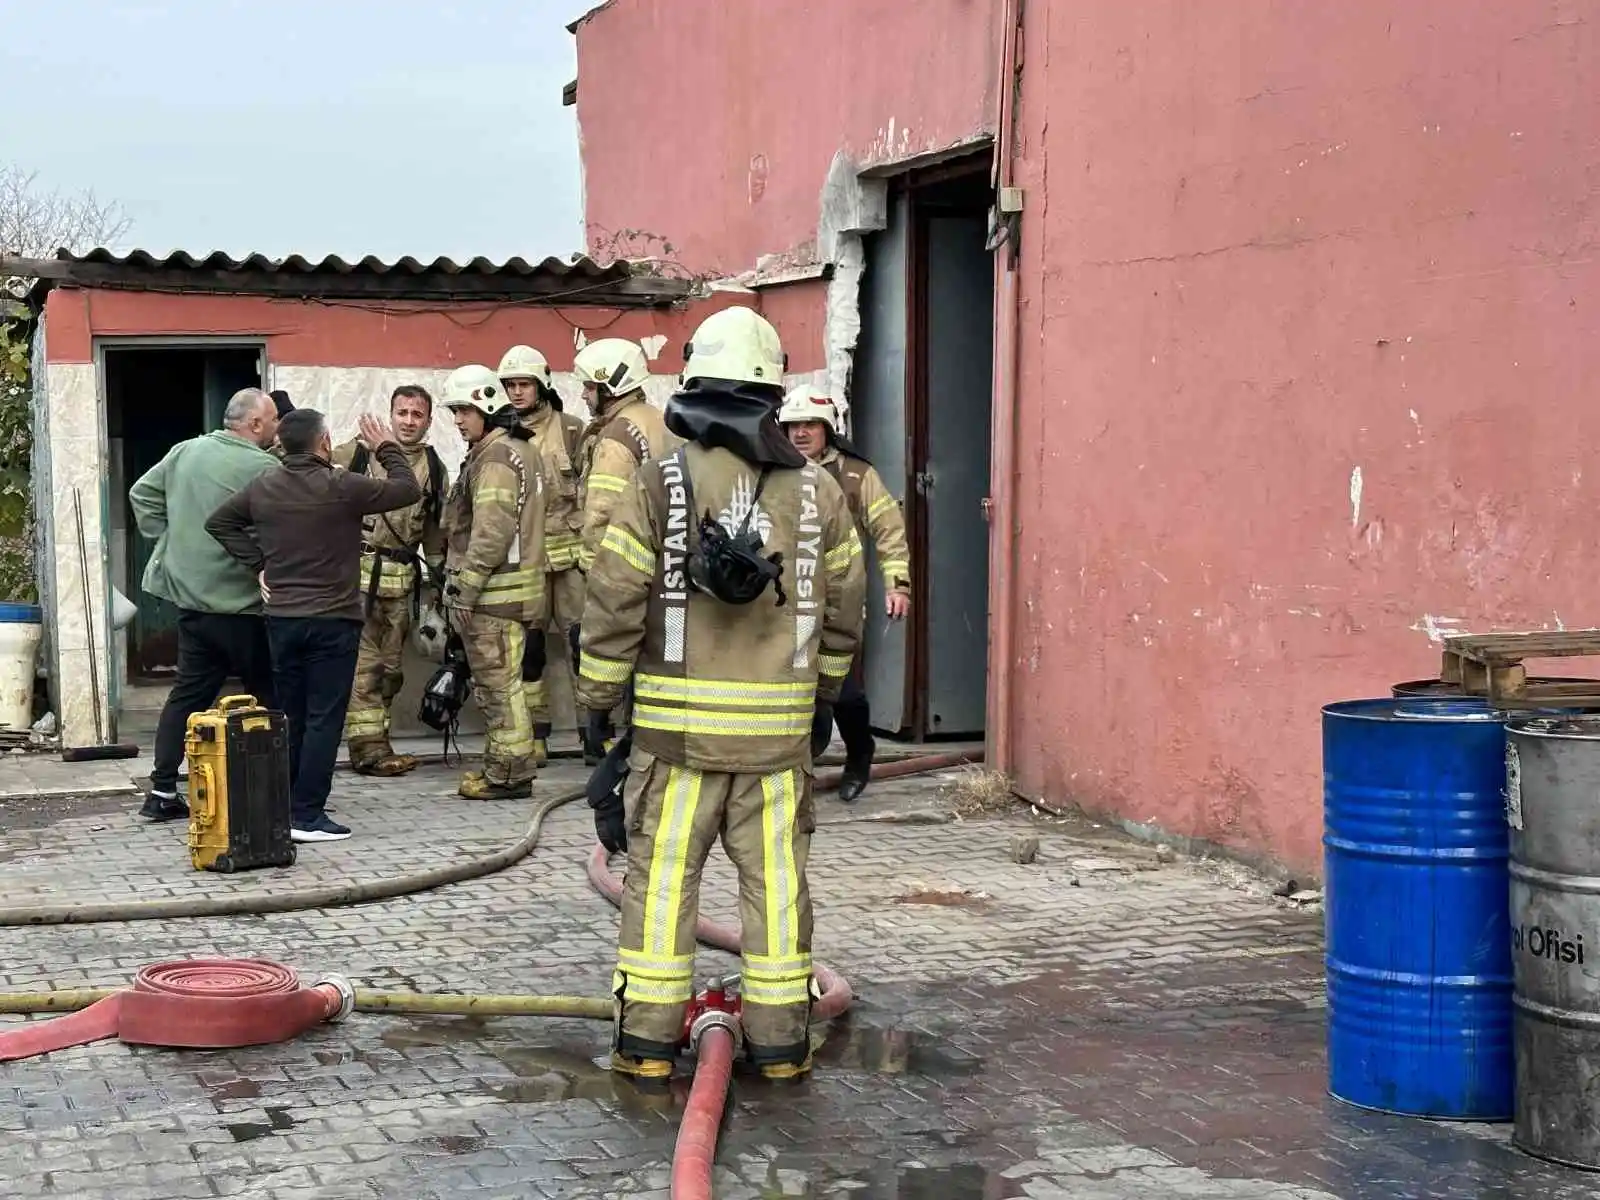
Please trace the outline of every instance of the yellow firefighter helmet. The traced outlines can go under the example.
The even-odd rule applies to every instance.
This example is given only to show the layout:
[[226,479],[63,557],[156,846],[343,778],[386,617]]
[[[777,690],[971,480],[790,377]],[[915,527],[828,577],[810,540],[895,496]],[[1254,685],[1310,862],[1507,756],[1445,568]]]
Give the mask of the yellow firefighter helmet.
[[750,308],[736,305],[708,317],[695,331],[686,352],[687,360],[682,379],[707,378],[747,382],[781,387],[786,360],[778,333],[770,323]]
[[499,365],[498,376],[503,382],[513,379],[535,379],[547,387],[551,386],[551,372],[546,357],[534,348],[524,345],[516,345],[507,350]]
[[455,368],[447,378],[443,388],[441,403],[448,409],[474,407],[490,418],[509,405],[509,399],[499,376],[485,365],[470,364]]
[[585,345],[575,356],[574,371],[582,383],[598,385],[614,397],[620,397],[643,387],[649,375],[648,361],[642,347],[634,342],[620,338],[604,338]]
[[810,385],[801,385],[788,392],[778,414],[778,421],[783,424],[797,423],[816,420],[826,423],[835,433],[839,433],[839,417],[837,405],[832,399]]

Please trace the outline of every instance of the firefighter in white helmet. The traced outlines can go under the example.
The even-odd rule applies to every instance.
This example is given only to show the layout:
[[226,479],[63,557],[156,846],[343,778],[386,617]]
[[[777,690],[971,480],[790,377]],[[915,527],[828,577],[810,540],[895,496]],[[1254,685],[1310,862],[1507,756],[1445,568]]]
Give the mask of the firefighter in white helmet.
[[[574,371],[584,387],[585,399],[593,416],[583,436],[583,533],[579,559],[582,570],[589,570],[605,536],[612,511],[626,490],[630,488],[641,463],[664,456],[680,443],[665,427],[661,412],[647,401],[644,387],[649,375],[648,361],[640,345],[622,338],[604,338],[585,345],[575,356]],[[605,751],[605,744],[596,742],[584,733],[585,762],[593,766]],[[618,707],[619,719],[626,720],[626,701]]]
[[580,445],[585,425],[580,417],[564,412],[561,398],[553,387],[550,367],[544,355],[532,347],[516,344],[504,354],[497,370],[510,402],[539,453],[543,467],[545,511],[545,590],[550,617],[548,628],[527,629],[524,668],[525,695],[535,739],[535,762],[542,767],[547,761],[552,722],[549,704],[550,684],[571,659],[570,630],[582,616],[583,577],[578,565],[582,526]]
[[[900,505],[888,490],[877,470],[845,439],[836,402],[808,384],[788,392],[779,417],[795,447],[811,461],[819,464],[841,485],[862,543],[874,545],[884,586],[886,615],[892,620],[903,620],[909,611],[911,594],[910,556],[906,528]],[[875,750],[868,703],[859,662],[854,664],[832,712],[846,747],[846,761],[838,790],[841,801],[855,801],[867,785]],[[817,730],[818,736],[831,737],[831,727]]]
[[613,993],[619,1003],[612,1068],[648,1080],[670,1075],[691,994],[699,884],[703,864],[718,836],[741,876],[742,1016],[747,1054],[768,1078],[792,1079],[810,1068],[809,1019],[816,993],[812,977],[812,909],[805,874],[814,815],[811,795],[813,714],[836,696],[861,637],[865,576],[860,544],[842,491],[829,474],[793,448],[776,420],[784,361],[776,330],[749,308],[733,307],[708,318],[693,334],[681,389],[666,406],[666,426],[688,442],[665,458],[646,462],[616,505],[588,578],[578,690],[593,725],[604,726],[630,677],[636,689],[632,724],[596,778],[628,754],[625,789],[590,788],[601,843],[629,854]]
[[446,380],[440,402],[450,411],[469,450],[445,505],[444,524],[447,546],[443,600],[452,628],[462,639],[476,697],[487,727],[483,771],[467,773],[458,789],[465,798],[490,800],[529,797],[536,768],[531,722],[524,697],[523,670],[526,629],[543,629],[546,620],[543,477],[539,452],[519,420],[496,373],[483,365],[457,367]]

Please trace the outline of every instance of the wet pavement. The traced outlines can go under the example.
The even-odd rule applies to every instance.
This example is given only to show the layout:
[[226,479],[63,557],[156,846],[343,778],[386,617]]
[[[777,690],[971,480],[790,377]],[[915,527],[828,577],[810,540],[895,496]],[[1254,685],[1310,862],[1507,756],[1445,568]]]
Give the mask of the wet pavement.
[[[858,1005],[819,1039],[815,1077],[796,1086],[737,1079],[717,1161],[719,1200],[789,1197],[921,1200],[1201,1198],[1584,1198],[1600,1193],[1600,1177],[1549,1166],[1511,1149],[1506,1126],[1445,1125],[1360,1112],[1326,1097],[1320,913],[1278,899],[1237,868],[1159,860],[1150,849],[1083,822],[1038,822],[1025,814],[956,820],[936,780],[870,790],[854,810],[824,799],[813,853],[818,955],[852,979]],[[689,1082],[646,1095],[604,1070],[608,1028],[600,1022],[358,1016],[284,1046],[198,1054],[100,1044],[0,1067],[0,1193],[128,1199],[193,1196],[666,1198],[668,1159]],[[582,879],[588,813],[559,810],[535,856],[503,874],[420,896],[351,909],[256,917],[0,931],[0,990],[123,982],[145,961],[211,953],[256,954],[385,989],[604,994],[616,917]],[[433,767],[408,781],[341,781],[338,805],[365,834],[340,852],[389,864],[476,851],[523,824],[523,809],[449,802],[449,773]],[[24,838],[31,857],[90,842],[104,863],[150,857],[181,832],[130,831],[116,814],[71,810],[0,839],[0,856]],[[69,895],[83,877],[34,866],[26,890],[31,901]],[[720,864],[707,873],[706,912],[732,912],[732,875]],[[314,861],[285,873],[261,873],[251,886],[295,887],[331,869]],[[1042,836],[1036,863],[1010,861],[1011,834],[1031,826]],[[702,951],[702,974],[732,962]]]

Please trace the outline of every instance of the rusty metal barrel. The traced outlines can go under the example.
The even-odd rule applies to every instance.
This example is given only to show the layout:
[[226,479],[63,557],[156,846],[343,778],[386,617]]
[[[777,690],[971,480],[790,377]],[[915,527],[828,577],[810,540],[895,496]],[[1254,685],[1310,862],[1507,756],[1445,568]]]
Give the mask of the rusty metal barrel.
[[1507,723],[1506,817],[1510,836],[1510,934],[1513,970],[1513,1035],[1516,1076],[1513,1142],[1536,1157],[1590,1170],[1600,1170],[1600,716],[1528,717]]

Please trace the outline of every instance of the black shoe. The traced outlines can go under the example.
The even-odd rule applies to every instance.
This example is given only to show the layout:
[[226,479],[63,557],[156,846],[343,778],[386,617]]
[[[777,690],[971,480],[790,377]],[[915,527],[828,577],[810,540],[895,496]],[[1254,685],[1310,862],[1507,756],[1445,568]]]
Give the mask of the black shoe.
[[316,820],[304,825],[296,824],[291,827],[291,840],[297,843],[322,842],[345,840],[351,836],[350,828],[333,821],[324,814],[319,816]]
[[154,792],[149,792],[139,812],[139,816],[151,822],[164,822],[188,818],[190,814],[188,806],[178,795],[164,796]]
[[845,803],[853,803],[865,789],[869,781],[873,755],[869,752],[866,756],[847,755],[846,762],[842,770],[838,790],[839,799]]

